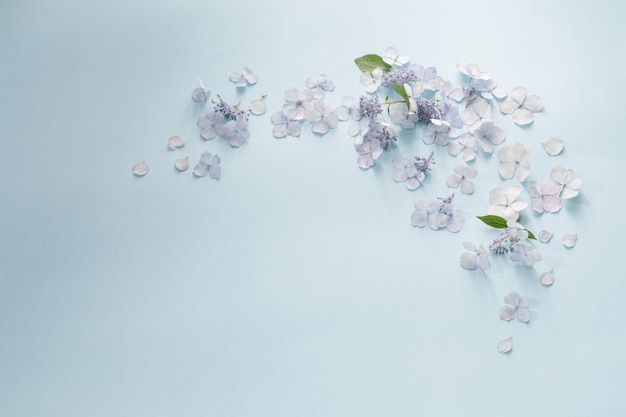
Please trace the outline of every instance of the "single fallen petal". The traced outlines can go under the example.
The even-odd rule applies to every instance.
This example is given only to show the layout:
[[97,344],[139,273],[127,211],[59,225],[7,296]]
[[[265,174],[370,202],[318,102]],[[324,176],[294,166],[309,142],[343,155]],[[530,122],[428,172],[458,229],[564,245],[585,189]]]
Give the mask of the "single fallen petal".
[[181,158],[176,160],[175,162],[175,166],[178,171],[185,171],[189,168],[189,164],[188,157],[184,157],[186,158]]
[[497,351],[500,353],[507,353],[511,351],[513,346],[512,341],[512,337],[510,337],[497,342]]
[[543,243],[547,243],[551,240],[554,235],[555,234],[546,230],[541,230],[538,235],[538,240]]
[[170,137],[168,141],[168,145],[171,150],[174,150],[183,146],[184,146],[185,142],[184,140],[177,136],[172,136],[174,137]]
[[549,286],[553,284],[555,282],[554,271],[553,269],[550,270],[542,273],[539,278],[540,283],[545,286]]
[[547,141],[541,144],[546,151],[549,156],[555,156],[561,153],[564,148],[564,144],[562,140],[558,138],[552,138]]
[[572,248],[576,245],[577,241],[577,234],[567,234],[563,236],[562,242],[564,246],[568,248]]
[[266,95],[264,95],[259,99],[255,100],[251,102],[250,106],[250,110],[252,114],[256,115],[260,115],[265,113],[266,111],[266,102],[265,104]]
[[144,161],[134,164],[132,170],[132,171],[134,175],[138,176],[142,176],[146,175],[149,171],[149,167]]

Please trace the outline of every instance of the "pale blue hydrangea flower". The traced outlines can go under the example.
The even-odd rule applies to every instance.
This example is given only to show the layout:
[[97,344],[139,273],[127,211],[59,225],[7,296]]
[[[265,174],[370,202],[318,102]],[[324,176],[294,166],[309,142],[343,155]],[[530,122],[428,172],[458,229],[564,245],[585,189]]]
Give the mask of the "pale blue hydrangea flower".
[[383,151],[380,140],[374,138],[368,137],[366,141],[365,139],[361,144],[356,147],[357,153],[360,155],[357,159],[357,165],[363,169],[367,169],[374,166],[376,160],[379,158]]
[[353,137],[355,145],[359,145],[363,143],[365,136],[369,133],[370,129],[370,119],[364,118],[349,126],[348,131],[349,136]]
[[463,226],[463,220],[464,212],[461,210],[454,210],[452,203],[453,194],[445,198],[439,198],[435,200],[417,200],[415,204],[415,209],[412,214],[411,219],[411,225],[419,227],[423,227],[427,225],[433,230],[437,230],[441,228],[446,228],[451,232],[457,232],[461,230]]
[[200,136],[206,140],[212,140],[216,136],[219,129],[225,122],[225,117],[220,113],[213,111],[211,111],[206,114],[198,118],[197,125],[201,129]]
[[383,74],[383,70],[380,68],[375,68],[371,73],[365,72],[361,74],[360,79],[360,84],[364,86],[366,91],[371,94],[376,92],[382,82]]
[[470,133],[474,133],[483,120],[491,120],[491,107],[487,101],[479,97],[473,101],[473,103],[464,109],[460,116],[467,128]]
[[561,198],[566,199],[572,198],[578,195],[580,187],[582,184],[582,179],[575,175],[574,171],[560,167],[556,167],[552,169],[550,176],[550,181],[559,186]]
[[347,96],[343,97],[339,106],[335,110],[338,115],[338,119],[341,121],[345,121],[351,119],[357,121],[361,119],[360,108],[360,102],[356,100],[353,96]]
[[499,188],[495,188],[490,191],[489,199],[490,201],[486,210],[487,214],[499,216],[507,220],[517,220],[519,216],[519,212],[527,207],[527,203],[517,199],[523,189],[515,184],[507,189]]
[[390,119],[394,124],[398,125],[403,129],[414,129],[418,121],[418,117],[416,113],[409,111],[404,103],[392,105],[389,114]]
[[449,136],[451,129],[448,125],[437,125],[430,123],[427,127],[422,137],[424,143],[428,145],[435,143],[438,145],[445,146],[450,143],[450,136]]
[[314,100],[314,95],[312,90],[307,90],[301,91],[295,87],[291,87],[285,91],[284,95],[285,103],[281,109],[287,114],[293,114],[293,120],[300,120],[304,119],[304,114],[308,105],[312,104]]
[[192,99],[197,102],[201,104],[202,108],[204,108],[210,97],[211,92],[209,90],[205,89],[204,85],[201,79],[199,77],[198,79],[200,83],[200,86],[193,90],[192,93]]
[[232,120],[245,119],[247,120],[248,116],[247,112],[239,107],[239,101],[235,104],[231,105],[225,101],[218,95],[218,99],[214,107],[214,111],[224,116],[225,119]]
[[462,64],[458,63],[457,68],[461,73],[465,75],[471,79],[482,80],[487,80],[491,79],[491,75],[487,72],[481,71],[477,64],[473,63],[466,64]]
[[406,182],[406,188],[410,190],[414,190],[420,187],[422,181],[426,178],[426,173],[431,170],[430,165],[433,161],[433,153],[431,152],[428,158],[416,157],[412,160],[404,155],[396,155],[393,159],[392,163],[394,168],[393,178],[395,182]]
[[476,178],[478,172],[474,167],[467,165],[458,165],[453,168],[454,173],[450,174],[447,178],[446,183],[450,188],[459,188],[462,193],[468,195],[474,193],[474,183],[470,180]]
[[516,291],[512,291],[504,297],[505,305],[501,307],[499,314],[500,319],[507,321],[514,319],[514,318],[523,323],[527,323],[530,319],[530,312],[528,307],[529,305],[527,296],[520,296]]
[[408,69],[404,67],[394,66],[387,72],[382,75],[381,84],[385,86],[390,87],[395,84],[400,85],[409,84],[413,84],[418,81],[417,75],[413,69]]
[[239,147],[245,143],[249,139],[250,135],[250,131],[248,129],[248,122],[246,118],[241,118],[236,120],[231,120],[226,123],[220,127],[218,132],[219,136],[228,141],[229,145],[235,147]]
[[377,96],[367,97],[362,95],[359,100],[359,113],[361,117],[365,118],[374,119],[378,117],[382,112],[382,107]]
[[521,143],[517,142],[511,146],[504,146],[499,150],[497,155],[499,160],[498,171],[500,175],[503,179],[511,179],[514,175],[519,182],[523,182],[528,176],[530,172],[530,165],[532,157],[530,150],[526,149]]
[[410,57],[406,55],[401,55],[397,49],[393,47],[389,47],[385,49],[385,54],[383,58],[384,62],[390,65],[395,66],[402,66],[406,64],[410,61]]
[[484,120],[479,124],[477,128],[474,132],[474,136],[478,141],[484,151],[490,154],[494,151],[494,145],[498,145],[504,142],[506,136],[504,131],[500,128],[495,126],[493,120]]
[[460,261],[460,265],[465,269],[472,270],[479,268],[482,270],[490,269],[491,265],[489,258],[489,253],[482,244],[477,248],[473,243],[469,242],[463,242],[464,248],[469,251],[462,254]]
[[258,79],[256,74],[254,74],[251,68],[247,66],[244,66],[242,72],[232,72],[230,76],[230,81],[234,83],[237,87],[241,88],[248,85],[252,85],[256,83]]
[[322,101],[316,101],[313,107],[309,108],[305,111],[304,119],[311,124],[312,130],[315,133],[323,135],[327,133],[331,128],[333,129],[337,127],[338,120],[338,116],[333,108]]
[[533,266],[536,261],[540,261],[542,258],[538,252],[534,251],[532,245],[521,243],[513,246],[512,252],[510,256],[510,259],[515,262],[520,262],[525,266],[529,268]]
[[320,75],[308,77],[305,81],[306,87],[312,90],[314,95],[314,98],[320,100],[324,98],[326,91],[333,91],[335,87],[334,83],[328,79],[326,74],[318,74]]
[[513,114],[512,118],[515,123],[519,125],[527,125],[533,122],[534,118],[533,113],[540,112],[543,108],[543,102],[541,98],[535,95],[527,95],[526,89],[523,87],[516,87],[511,91],[510,95],[499,102],[499,109],[504,114]]
[[395,130],[389,123],[376,120],[370,120],[370,131],[368,135],[370,137],[376,139],[380,142],[382,148],[385,149],[387,148],[391,141],[395,141],[397,138],[397,133]]
[[472,136],[466,132],[464,132],[459,136],[457,140],[450,142],[447,149],[448,153],[453,156],[457,156],[462,153],[462,159],[466,162],[474,160],[476,156],[476,153],[479,147],[478,141]]
[[218,155],[212,155],[208,152],[204,151],[201,155],[199,162],[195,166],[193,171],[194,175],[199,177],[203,177],[209,174],[209,177],[213,179],[219,179],[221,176],[221,170],[220,163],[221,161]]
[[438,91],[442,87],[443,81],[441,77],[437,75],[437,71],[435,67],[429,67],[425,68],[420,65],[416,64],[411,66],[411,69],[415,74],[418,82],[422,84],[425,90],[434,91]]
[[547,212],[551,213],[558,212],[562,206],[560,194],[561,189],[559,184],[549,179],[540,181],[531,181],[529,185],[528,190],[531,200],[531,206],[533,210],[539,213]]
[[301,121],[293,118],[295,111],[290,111],[287,113],[283,111],[279,111],[274,113],[271,117],[271,123],[275,125],[272,132],[275,137],[280,138],[286,137],[288,135],[294,137],[299,136],[301,132]]

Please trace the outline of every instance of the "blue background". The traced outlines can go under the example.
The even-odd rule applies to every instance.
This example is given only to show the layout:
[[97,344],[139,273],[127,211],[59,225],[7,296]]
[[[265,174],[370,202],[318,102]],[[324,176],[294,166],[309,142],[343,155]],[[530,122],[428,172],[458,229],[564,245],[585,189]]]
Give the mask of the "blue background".
[[[146,1],[0,0],[0,382],[0,416],[499,416],[623,416],[626,380],[623,253],[622,99],[624,95],[623,2],[397,1],[392,3],[187,0],[160,4]],[[490,189],[515,184],[498,178],[496,156],[478,155],[475,195],[456,197],[455,206],[468,214],[461,233],[412,228],[409,223],[414,201],[448,194],[445,179],[457,162],[440,147],[434,148],[437,165],[423,187],[413,193],[391,180],[393,152],[425,156],[431,148],[421,143],[422,128],[402,134],[401,141],[369,171],[360,171],[346,122],[322,138],[304,127],[300,138],[274,139],[269,116],[281,107],[287,87],[304,88],[304,79],[325,72],[337,86],[325,101],[337,106],[342,96],[363,94],[353,59],[367,53],[381,53],[390,45],[459,85],[456,63],[476,62],[508,90],[520,84],[544,99],[545,107],[529,128],[519,128],[494,108],[494,120],[507,132],[506,146],[519,141],[533,151],[531,179],[545,179],[554,165],[570,168],[584,179],[582,192],[556,215],[523,213],[530,230],[549,229],[557,234],[551,244],[536,244],[545,259],[530,270],[497,258],[486,275],[459,268],[463,241],[487,244],[497,234],[472,217],[484,214]],[[220,139],[203,142],[194,123],[201,110],[189,97],[198,77],[227,101],[250,101],[267,93],[268,114],[250,119],[250,142],[236,150]],[[223,177],[216,181],[174,171],[174,159],[188,155],[193,167],[203,149],[221,155]],[[531,323],[503,322],[497,317],[503,296],[513,289],[531,297]],[[227,76],[247,64],[260,81],[239,94]],[[539,144],[554,135],[565,140],[566,152],[555,158],[548,157]],[[549,289],[538,284],[537,274],[554,267],[557,282]],[[496,341],[513,335],[515,348],[508,356],[496,353]],[[143,179],[132,176],[131,165],[145,159],[152,169]],[[579,245],[568,251],[559,242],[564,233],[579,233]],[[167,138],[179,135],[188,143],[176,152],[167,149]]]

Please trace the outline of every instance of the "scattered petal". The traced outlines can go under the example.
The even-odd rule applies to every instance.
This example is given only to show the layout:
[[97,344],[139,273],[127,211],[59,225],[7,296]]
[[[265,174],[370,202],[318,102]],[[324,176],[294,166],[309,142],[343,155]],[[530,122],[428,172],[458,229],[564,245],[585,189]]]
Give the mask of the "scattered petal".
[[564,144],[562,140],[558,138],[552,138],[547,141],[541,144],[546,151],[549,156],[555,156],[561,153],[564,148]]
[[186,158],[181,158],[176,160],[175,165],[176,169],[179,171],[185,171],[189,168],[189,164],[188,157],[184,157]]
[[177,136],[172,136],[174,137],[170,137],[168,141],[168,145],[171,150],[174,150],[183,146],[184,146],[185,142],[184,140]]
[[497,346],[497,350],[498,352],[503,354],[507,353],[511,351],[513,346],[512,339],[512,337],[510,337],[505,339],[498,341]]
[[553,238],[554,234],[554,233],[545,230],[541,230],[537,236],[539,241],[543,243],[547,243]]
[[134,175],[139,176],[143,176],[147,174],[149,172],[149,168],[145,161],[143,161],[133,165],[132,171]]
[[555,282],[554,271],[553,269],[550,270],[542,273],[539,278],[540,283],[545,286],[550,286]]
[[260,99],[255,100],[250,103],[250,110],[252,114],[256,115],[260,115],[265,113],[266,111],[266,105],[265,100],[267,96],[263,95]]
[[565,247],[569,248],[573,248],[576,245],[578,237],[577,234],[567,234],[563,236],[562,243]]

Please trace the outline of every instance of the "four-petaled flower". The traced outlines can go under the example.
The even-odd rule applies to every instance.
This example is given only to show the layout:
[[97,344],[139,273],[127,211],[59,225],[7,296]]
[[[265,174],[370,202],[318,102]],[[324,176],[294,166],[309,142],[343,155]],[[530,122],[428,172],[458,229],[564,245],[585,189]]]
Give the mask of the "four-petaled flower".
[[453,168],[454,173],[449,175],[446,182],[449,187],[454,188],[459,187],[460,191],[464,194],[468,195],[474,193],[474,185],[471,179],[476,178],[477,174],[477,170],[473,167],[468,165],[458,165]]
[[385,55],[383,58],[384,62],[390,65],[402,66],[406,64],[410,61],[410,57],[405,55],[401,55],[397,49],[393,47],[388,47],[385,51]]
[[236,120],[231,120],[226,123],[219,128],[219,136],[227,140],[230,145],[234,147],[239,147],[248,140],[250,136],[250,132],[248,129],[248,121],[244,118],[240,118]]
[[360,81],[361,85],[365,86],[366,92],[370,93],[374,93],[382,83],[383,71],[381,68],[375,68],[371,73],[363,72],[360,77]]
[[497,188],[491,190],[489,198],[490,204],[487,208],[487,214],[496,215],[508,220],[516,220],[519,216],[519,212],[527,207],[527,203],[523,201],[517,201],[522,189],[521,187],[514,185],[507,189]]
[[524,243],[520,243],[513,245],[513,246],[510,258],[512,261],[521,263],[525,266],[529,268],[533,266],[536,261],[540,261],[542,258],[540,254],[533,249],[532,245]]
[[359,155],[357,159],[357,165],[363,169],[367,169],[371,167],[375,164],[375,160],[382,154],[383,150],[380,140],[373,138],[367,138],[369,139],[364,141],[356,148]]
[[313,132],[323,135],[327,133],[332,128],[337,128],[338,116],[333,108],[322,101],[317,101],[312,108],[306,109],[304,116],[305,120],[311,123]]
[[502,143],[505,139],[505,132],[500,128],[495,126],[493,120],[483,120],[478,126],[474,132],[474,136],[480,144],[482,149],[486,152],[490,154],[494,151],[494,145],[498,145]]
[[504,297],[505,305],[501,307],[499,314],[500,319],[507,321],[514,319],[514,318],[523,323],[527,323],[530,319],[530,312],[528,306],[528,296],[520,296],[516,291],[512,291]]
[[560,167],[556,167],[552,169],[549,180],[559,187],[560,195],[562,199],[569,199],[579,195],[579,189],[582,184],[582,179],[576,176],[574,172],[571,170]]
[[238,87],[244,87],[248,85],[254,85],[257,81],[257,76],[253,73],[251,68],[245,65],[241,73],[237,72],[233,72],[230,76],[230,80]]
[[193,171],[194,175],[199,177],[203,177],[209,174],[209,177],[213,179],[219,179],[221,175],[220,158],[218,155],[211,155],[211,153],[204,151],[201,155],[199,162],[195,166]]
[[518,181],[522,182],[526,179],[530,172],[530,164],[532,156],[531,152],[525,148],[521,143],[517,142],[511,146],[505,146],[500,149],[497,154],[500,161],[498,168],[498,171],[503,179],[511,179],[514,175]]
[[460,264],[464,269],[473,270],[479,268],[482,270],[490,269],[491,265],[489,258],[489,253],[482,244],[477,247],[471,242],[464,242],[463,245],[469,252],[463,253],[460,260]]
[[513,114],[512,118],[515,123],[521,126],[529,124],[533,122],[534,118],[533,114],[541,111],[543,107],[543,101],[539,96],[533,95],[527,95],[526,89],[523,87],[516,87],[511,91],[510,95],[499,102],[499,109],[504,114]]
[[528,192],[531,198],[531,206],[536,212],[540,213],[547,212],[551,213],[558,212],[562,207],[560,194],[561,188],[559,184],[549,179],[540,181],[531,181],[528,188]]
[[275,125],[272,132],[274,136],[278,138],[282,138],[288,135],[294,137],[299,136],[301,132],[301,125],[300,120],[295,119],[293,116],[296,112],[294,110],[286,112],[284,111],[279,111],[274,113],[271,117],[271,123]]

